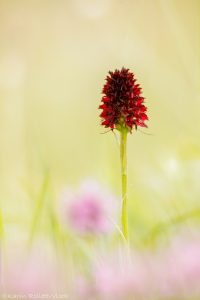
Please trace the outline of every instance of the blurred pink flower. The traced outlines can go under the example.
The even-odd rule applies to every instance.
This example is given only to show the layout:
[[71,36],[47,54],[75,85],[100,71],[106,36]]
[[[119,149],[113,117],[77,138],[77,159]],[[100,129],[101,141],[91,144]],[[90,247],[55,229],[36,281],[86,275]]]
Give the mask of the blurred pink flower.
[[126,251],[118,251],[113,254],[110,253],[105,256],[94,265],[91,277],[93,280],[88,282],[88,291],[94,296],[90,299],[111,300],[139,299],[142,300],[170,299],[200,299],[200,238],[194,239],[190,237],[184,238],[179,237],[172,240],[170,246],[162,248],[153,252],[145,251],[145,253],[137,252],[130,254]]
[[30,293],[64,293],[66,281],[64,276],[64,272],[61,266],[56,261],[56,256],[41,248],[36,249],[27,255],[12,257],[8,265],[4,275],[4,288],[6,292],[16,294],[16,293],[28,295]]
[[65,190],[62,196],[62,208],[64,221],[67,222],[71,229],[75,231],[80,234],[93,234],[106,233],[110,231],[114,228],[113,221],[116,217],[117,207],[119,203],[111,193],[105,189],[103,189],[97,182],[93,181],[85,181],[80,187],[78,193],[71,192],[69,189]]
[[151,271],[149,268],[148,258],[146,255],[142,255],[134,254],[130,256],[128,252],[123,250],[122,252],[120,251],[109,257],[103,259],[101,263],[98,262],[94,269],[94,279],[95,291],[99,298],[98,299],[108,300],[112,300],[137,299],[150,299],[151,287],[149,278],[151,278]]
[[184,299],[187,297],[200,296],[200,239],[194,239],[190,237],[182,238],[184,237],[174,238],[169,248],[164,251],[160,256],[160,263],[158,259],[159,268],[157,268],[158,288],[160,294],[163,296],[183,297],[180,299]]

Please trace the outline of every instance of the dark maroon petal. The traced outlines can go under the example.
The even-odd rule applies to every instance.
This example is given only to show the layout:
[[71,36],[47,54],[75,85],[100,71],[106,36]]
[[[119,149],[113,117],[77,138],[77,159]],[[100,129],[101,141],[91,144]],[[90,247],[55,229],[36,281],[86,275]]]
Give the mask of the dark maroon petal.
[[149,119],[146,114],[147,109],[144,103],[144,97],[142,97],[142,90],[139,84],[136,84],[136,80],[133,73],[129,71],[129,69],[122,68],[121,70],[110,71],[106,78],[106,82],[102,90],[103,95],[102,99],[102,103],[98,108],[103,110],[100,116],[102,120],[102,125],[106,127],[110,127],[112,129],[116,128],[117,125],[123,125],[129,128],[131,132],[133,127],[141,126],[142,127],[147,127],[147,125],[143,122]]

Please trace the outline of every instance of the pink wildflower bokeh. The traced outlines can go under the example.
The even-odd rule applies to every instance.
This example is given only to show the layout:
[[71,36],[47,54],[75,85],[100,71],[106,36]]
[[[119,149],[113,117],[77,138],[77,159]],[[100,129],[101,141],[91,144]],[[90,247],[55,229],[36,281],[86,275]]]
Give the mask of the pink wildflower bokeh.
[[38,248],[28,254],[18,255],[10,260],[6,267],[3,275],[4,289],[7,293],[22,294],[27,295],[31,294],[44,293],[58,293],[60,294],[66,292],[67,284],[69,280],[66,276],[67,272],[63,268],[58,262],[53,254],[48,251],[43,249],[42,247],[38,247]]
[[155,267],[154,271],[157,272],[156,276],[159,281],[158,290],[158,294],[168,297],[182,297],[182,299],[199,296],[200,298],[200,239],[195,237],[196,238],[180,236],[173,239],[169,247],[164,250],[158,255],[157,260],[157,264],[158,268]]
[[151,287],[149,278],[151,278],[151,271],[148,259],[149,258],[145,255],[134,252],[128,253],[127,249],[118,249],[115,253],[110,253],[106,256],[104,256],[94,264],[93,270],[94,290],[96,295],[98,299],[109,300],[114,300],[135,299],[147,299],[151,293]]
[[169,245],[153,251],[147,250],[143,252],[142,250],[134,251],[135,250],[128,251],[123,249],[117,249],[104,255],[94,262],[91,272],[91,277],[87,284],[85,280],[82,290],[81,299],[120,300],[138,299],[142,300],[179,299],[183,300],[194,299],[200,299],[200,238],[185,237],[185,238],[179,236],[172,239]]
[[69,225],[70,228],[79,234],[84,235],[107,233],[113,231],[115,221],[116,223],[117,208],[119,204],[118,201],[111,192],[100,186],[96,181],[89,180],[82,183],[79,188],[77,192],[71,191],[66,188],[61,197],[62,215],[64,222]]

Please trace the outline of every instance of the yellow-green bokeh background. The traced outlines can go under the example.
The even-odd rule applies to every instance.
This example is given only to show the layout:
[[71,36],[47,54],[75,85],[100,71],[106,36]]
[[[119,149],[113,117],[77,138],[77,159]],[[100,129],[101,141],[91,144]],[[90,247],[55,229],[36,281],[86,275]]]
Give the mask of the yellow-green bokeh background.
[[46,168],[50,170],[52,187],[56,200],[61,189],[66,185],[76,186],[85,178],[92,177],[107,185],[119,196],[120,192],[120,171],[118,147],[113,133],[100,134],[106,131],[100,125],[98,106],[101,98],[101,91],[107,71],[124,66],[132,69],[143,89],[149,116],[148,129],[143,130],[147,135],[139,131],[130,135],[128,140],[129,182],[128,186],[130,223],[139,237],[144,235],[159,222],[164,220],[175,214],[179,214],[200,206],[200,126],[199,122],[200,110],[199,94],[200,4],[198,0],[72,0],[47,1],[0,0],[0,194],[1,204],[7,236],[14,237],[13,233],[26,231],[34,204],[30,194],[36,195],[40,189]]

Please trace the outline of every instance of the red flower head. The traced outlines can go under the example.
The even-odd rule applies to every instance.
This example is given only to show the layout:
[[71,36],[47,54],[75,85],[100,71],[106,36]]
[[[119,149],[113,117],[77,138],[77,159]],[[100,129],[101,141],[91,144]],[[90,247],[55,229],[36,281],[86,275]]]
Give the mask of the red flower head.
[[122,127],[126,127],[131,133],[133,126],[137,130],[137,126],[146,127],[145,121],[148,120],[147,114],[146,113],[147,109],[144,103],[144,97],[140,94],[142,93],[139,84],[136,84],[136,80],[133,73],[129,71],[129,69],[122,68],[121,70],[116,70],[113,72],[109,71],[109,74],[106,78],[106,82],[102,90],[103,96],[101,102],[103,103],[98,107],[103,110],[100,116],[103,119],[101,124],[108,128],[115,129],[115,128],[120,130]]

